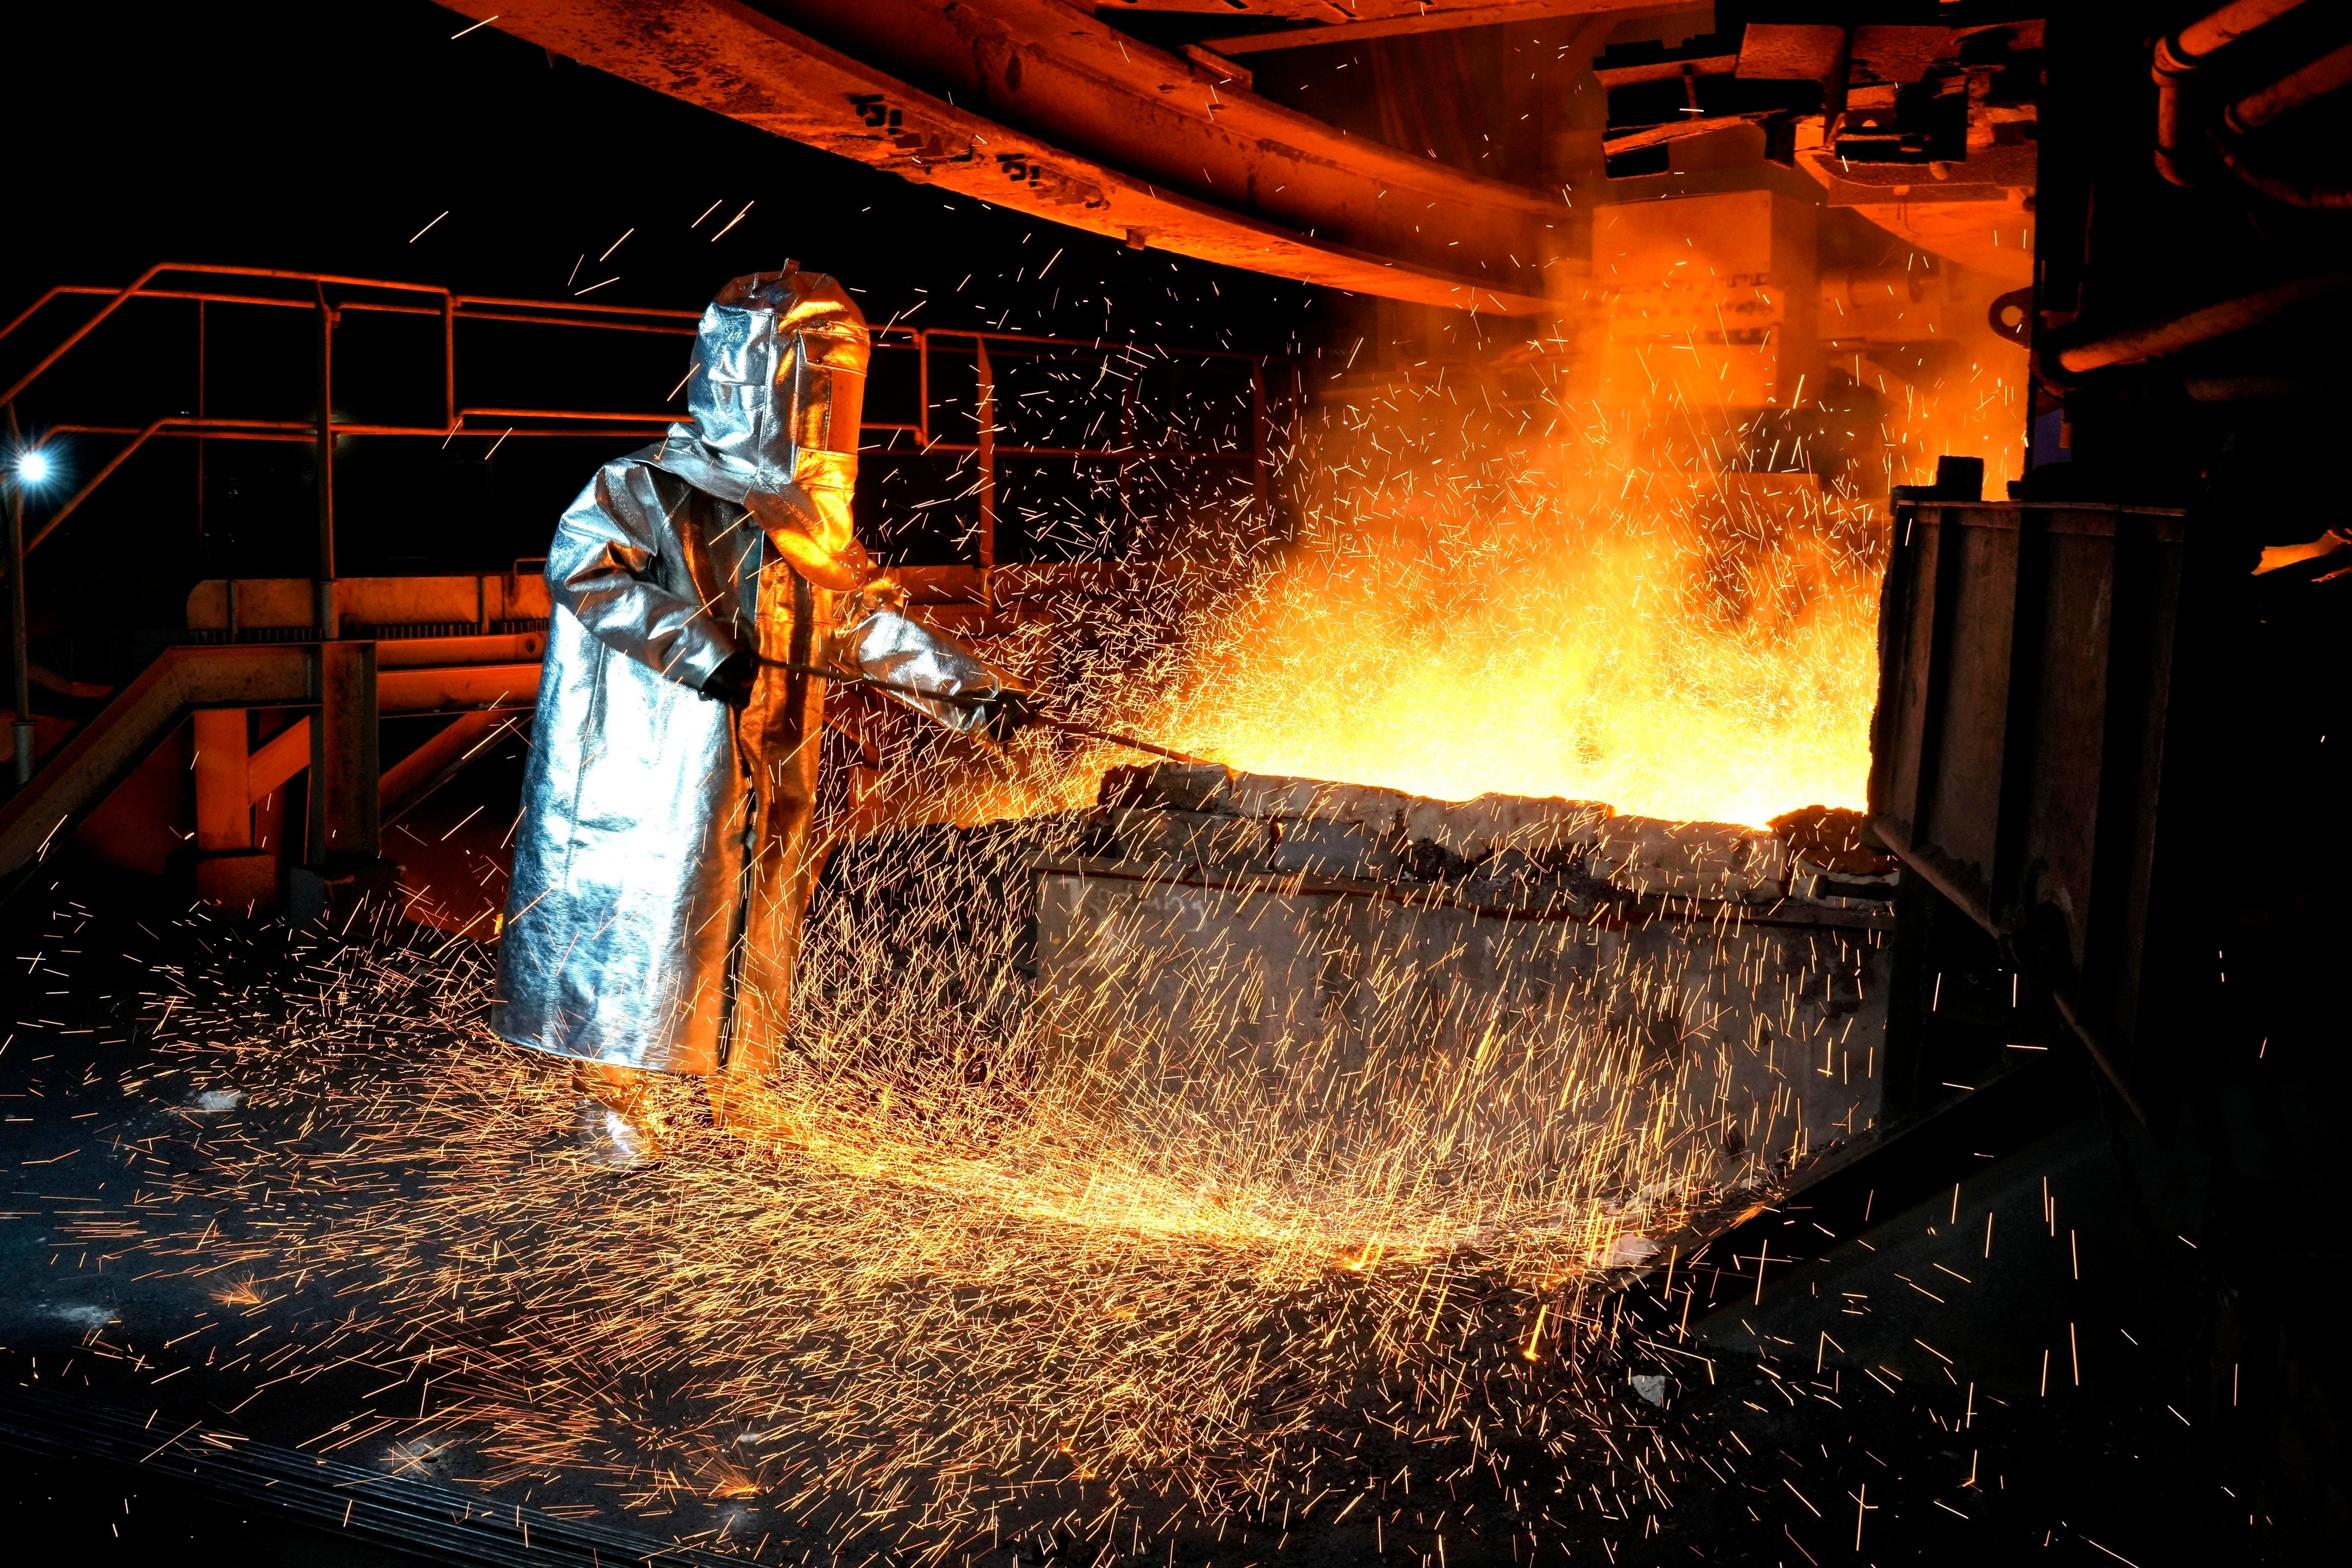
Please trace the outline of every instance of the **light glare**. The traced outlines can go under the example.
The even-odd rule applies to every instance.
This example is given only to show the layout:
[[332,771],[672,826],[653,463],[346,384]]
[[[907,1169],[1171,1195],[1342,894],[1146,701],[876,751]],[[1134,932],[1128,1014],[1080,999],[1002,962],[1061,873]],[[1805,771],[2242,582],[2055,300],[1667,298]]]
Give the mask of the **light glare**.
[[37,485],[45,482],[51,475],[53,469],[51,461],[46,453],[35,448],[21,454],[16,464],[17,477],[26,484]]

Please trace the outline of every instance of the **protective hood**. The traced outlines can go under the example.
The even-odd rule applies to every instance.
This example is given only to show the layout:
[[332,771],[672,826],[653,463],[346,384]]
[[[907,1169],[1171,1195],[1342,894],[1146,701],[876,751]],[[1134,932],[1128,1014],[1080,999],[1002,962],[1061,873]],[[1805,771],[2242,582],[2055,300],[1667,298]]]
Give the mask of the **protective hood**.
[[687,385],[692,424],[676,424],[652,463],[714,496],[746,507],[793,565],[822,588],[853,590],[866,576],[865,556],[855,541],[851,508],[870,335],[862,313],[835,280],[788,263],[781,274],[754,274],[728,283],[702,316]]

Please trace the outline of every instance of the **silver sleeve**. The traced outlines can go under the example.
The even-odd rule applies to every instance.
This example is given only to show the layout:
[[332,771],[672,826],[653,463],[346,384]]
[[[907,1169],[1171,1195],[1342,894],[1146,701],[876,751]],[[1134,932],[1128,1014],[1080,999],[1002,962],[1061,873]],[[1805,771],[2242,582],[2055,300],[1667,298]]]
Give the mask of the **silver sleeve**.
[[552,602],[572,613],[593,636],[614,651],[691,688],[699,688],[709,674],[736,651],[731,639],[692,593],[676,530],[635,465],[609,465],[562,516],[550,547],[546,573]]
[[882,694],[961,733],[971,733],[986,720],[986,708],[975,703],[944,700],[965,695],[987,696],[1010,690],[1025,690],[1022,684],[991,665],[955,640],[925,627],[894,610],[873,610],[844,632],[840,645],[866,678],[910,690],[885,690]]

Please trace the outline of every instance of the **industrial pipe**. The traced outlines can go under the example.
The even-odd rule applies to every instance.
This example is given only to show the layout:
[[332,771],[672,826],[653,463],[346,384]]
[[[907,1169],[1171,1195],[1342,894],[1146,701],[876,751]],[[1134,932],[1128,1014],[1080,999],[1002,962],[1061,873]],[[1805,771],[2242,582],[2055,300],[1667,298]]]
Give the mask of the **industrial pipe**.
[[2239,182],[2263,195],[2289,205],[2314,210],[2339,210],[2352,207],[2352,185],[2325,184],[2305,178],[2279,174],[2261,165],[2227,137],[2216,137],[2216,148],[2222,162]]
[[2249,154],[2237,139],[2319,99],[2352,85],[2352,44],[2346,44],[2229,106],[2210,138],[2222,162],[2241,183],[2273,200],[2311,210],[2352,208],[2352,187],[2280,173]]
[[2186,60],[2200,61],[2242,37],[2298,8],[2305,0],[2232,0],[2234,2],[2185,26],[2173,37],[2177,50]]
[[1819,301],[1825,312],[1844,308],[1858,309],[1878,305],[1916,303],[1925,297],[1927,275],[1923,270],[1891,267],[1823,268],[1819,278]]
[[2254,131],[2278,117],[2352,83],[2352,43],[2348,43],[2308,63],[2265,88],[2239,99],[2224,111],[2223,121],[2230,131],[2242,134]]
[[2131,329],[2061,350],[2056,359],[2061,369],[2076,373],[2142,361],[2261,325],[2308,302],[2338,293],[2352,286],[2352,272],[2335,272],[2301,279],[2199,309],[2170,320]]
[[2155,162],[2167,181],[2184,186],[2197,183],[2182,161],[2182,96],[2190,76],[2216,52],[2242,37],[2298,8],[2305,0],[2235,0],[2231,4],[2158,41],[2155,47],[2151,69],[2158,91]]
[[2236,374],[2187,378],[2183,389],[2192,401],[2219,403],[2317,399],[2342,401],[2352,396],[2352,381],[2339,374]]

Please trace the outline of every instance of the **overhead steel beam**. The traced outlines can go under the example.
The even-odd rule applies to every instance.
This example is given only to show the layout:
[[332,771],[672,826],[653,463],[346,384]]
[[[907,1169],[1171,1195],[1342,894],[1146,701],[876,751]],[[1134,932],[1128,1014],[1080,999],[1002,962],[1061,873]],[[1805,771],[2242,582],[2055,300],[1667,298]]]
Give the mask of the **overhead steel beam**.
[[[1465,4],[1360,5],[1352,20],[1328,6],[1307,8],[1252,5],[1243,13],[1295,17],[1302,26],[1210,39],[1202,47],[1224,57],[1483,26],[1644,9],[1619,0],[1476,0]],[[1141,5],[1097,5],[1100,16],[1162,9],[1161,5],[1147,0]]]
[[1545,312],[1546,226],[1565,220],[1564,200],[1422,159],[1259,99],[1224,73],[1152,49],[1060,0],[771,0],[766,12],[730,0],[446,0],[448,8],[609,73],[770,131],[896,173],[1092,233],[1236,267],[1394,299],[1523,316]]

